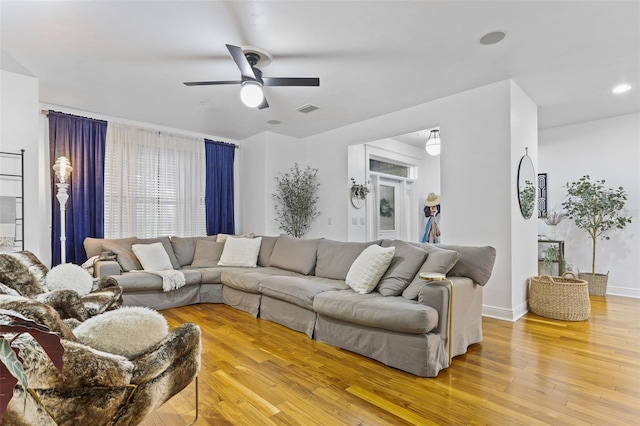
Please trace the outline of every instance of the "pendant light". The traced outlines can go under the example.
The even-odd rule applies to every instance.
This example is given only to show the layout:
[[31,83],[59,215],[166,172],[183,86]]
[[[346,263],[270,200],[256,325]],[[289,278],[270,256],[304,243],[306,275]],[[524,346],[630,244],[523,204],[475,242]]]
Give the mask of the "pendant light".
[[425,146],[426,151],[429,155],[436,156],[440,155],[441,149],[441,145],[440,134],[438,129],[431,130],[431,131]]

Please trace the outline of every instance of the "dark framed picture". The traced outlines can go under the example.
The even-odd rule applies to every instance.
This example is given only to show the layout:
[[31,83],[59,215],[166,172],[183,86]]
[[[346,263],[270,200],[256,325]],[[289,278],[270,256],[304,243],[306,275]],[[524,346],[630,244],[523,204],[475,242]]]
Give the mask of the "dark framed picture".
[[538,218],[547,218],[547,173],[539,173],[537,177],[538,205]]

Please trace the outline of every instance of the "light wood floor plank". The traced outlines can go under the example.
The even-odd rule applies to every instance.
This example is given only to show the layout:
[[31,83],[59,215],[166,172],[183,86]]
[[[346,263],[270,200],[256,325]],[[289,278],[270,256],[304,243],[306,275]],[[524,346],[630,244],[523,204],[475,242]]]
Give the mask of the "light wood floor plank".
[[[453,360],[453,365],[435,378],[419,378],[358,355],[311,340],[305,335],[223,305],[195,305],[162,311],[173,328],[186,321],[201,325],[203,336],[202,368],[199,378],[199,418],[195,425],[257,425],[364,426],[377,425],[640,425],[640,299],[592,296],[592,312],[588,321],[566,322],[543,318],[530,313],[515,323],[483,318],[484,340]],[[193,383],[145,419],[144,426],[171,426],[188,424],[195,416],[195,387]]]

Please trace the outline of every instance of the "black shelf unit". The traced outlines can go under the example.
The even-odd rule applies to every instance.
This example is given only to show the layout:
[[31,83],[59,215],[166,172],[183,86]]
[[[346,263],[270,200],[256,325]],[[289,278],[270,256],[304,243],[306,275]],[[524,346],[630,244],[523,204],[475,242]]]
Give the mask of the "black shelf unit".
[[[25,249],[24,236],[24,219],[25,215],[24,196],[25,192],[24,175],[24,156],[25,150],[21,148],[20,152],[10,152],[0,151],[0,180],[4,181],[17,182],[19,185],[19,195],[15,195],[16,203],[16,216],[15,220],[16,230],[16,237],[14,241],[14,247],[20,247],[21,251]],[[13,160],[19,161],[18,172],[16,172],[16,167],[5,166],[5,161],[11,161]],[[5,173],[5,169],[9,169],[14,173]],[[16,191],[14,190],[11,195],[13,197]],[[2,195],[6,195],[4,189]]]

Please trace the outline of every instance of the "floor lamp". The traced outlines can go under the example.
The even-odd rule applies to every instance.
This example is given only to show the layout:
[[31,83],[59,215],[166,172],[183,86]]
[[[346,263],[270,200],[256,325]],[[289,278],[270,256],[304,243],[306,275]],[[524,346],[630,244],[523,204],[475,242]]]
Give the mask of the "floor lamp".
[[65,156],[60,156],[56,161],[53,167],[56,176],[59,182],[56,184],[57,188],[57,194],[56,196],[60,205],[60,219],[61,223],[60,230],[61,257],[59,262],[62,264],[66,263],[66,204],[69,197],[68,192],[68,185],[67,180],[70,174],[73,170],[69,161]]

